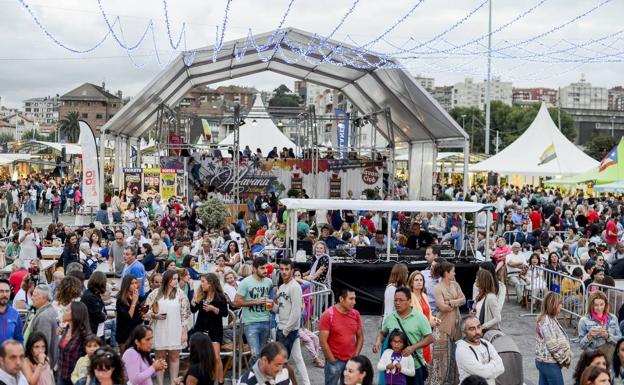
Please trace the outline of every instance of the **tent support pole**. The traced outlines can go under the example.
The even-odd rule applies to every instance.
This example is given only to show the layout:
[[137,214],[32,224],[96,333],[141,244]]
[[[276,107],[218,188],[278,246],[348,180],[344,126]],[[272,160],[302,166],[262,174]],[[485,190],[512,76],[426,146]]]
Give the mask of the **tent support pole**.
[[490,230],[490,209],[486,214],[486,226],[485,230],[486,234],[486,237],[485,242],[486,240],[485,249],[485,261],[490,261],[489,250]]
[[391,243],[391,238],[392,232],[391,234],[392,225],[391,227],[392,221],[391,222],[392,216],[392,211],[388,211],[387,214],[387,227],[386,244],[387,242],[386,253],[387,253],[386,260],[388,262],[390,261]]
[[234,184],[234,202],[238,207],[240,200],[240,159],[240,153],[239,149],[240,145],[240,132],[239,128],[240,124],[240,104],[236,103],[234,107],[234,139],[233,158],[235,175]]

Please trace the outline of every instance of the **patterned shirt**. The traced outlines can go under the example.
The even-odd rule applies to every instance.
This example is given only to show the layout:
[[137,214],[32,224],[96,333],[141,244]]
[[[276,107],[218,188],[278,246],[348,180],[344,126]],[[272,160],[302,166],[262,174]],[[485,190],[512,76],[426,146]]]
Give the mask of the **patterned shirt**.
[[275,379],[266,378],[260,370],[258,366],[258,362],[256,362],[252,369],[244,373],[240,378],[237,385],[293,385],[289,378],[288,371],[285,367],[276,375]]

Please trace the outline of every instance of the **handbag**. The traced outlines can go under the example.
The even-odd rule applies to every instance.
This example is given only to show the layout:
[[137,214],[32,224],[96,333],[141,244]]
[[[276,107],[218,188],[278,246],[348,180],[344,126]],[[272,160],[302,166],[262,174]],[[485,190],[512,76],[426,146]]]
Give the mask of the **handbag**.
[[[423,381],[426,381],[429,375],[429,370],[425,363],[423,362],[417,352],[418,351],[414,351],[413,356],[417,361],[422,369]],[[408,345],[412,345],[408,335],[405,331],[398,317],[397,318],[395,314],[395,318],[401,330],[406,336]]]

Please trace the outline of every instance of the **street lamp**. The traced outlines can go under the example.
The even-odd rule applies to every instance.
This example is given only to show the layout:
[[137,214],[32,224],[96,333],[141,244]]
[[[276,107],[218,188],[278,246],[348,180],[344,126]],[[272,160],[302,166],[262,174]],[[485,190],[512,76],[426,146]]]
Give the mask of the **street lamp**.
[[613,116],[611,118],[611,136],[614,137],[614,122],[616,118],[617,117]]
[[461,114],[462,122],[462,128],[466,127],[465,126],[465,119],[466,115],[464,113],[462,116]]

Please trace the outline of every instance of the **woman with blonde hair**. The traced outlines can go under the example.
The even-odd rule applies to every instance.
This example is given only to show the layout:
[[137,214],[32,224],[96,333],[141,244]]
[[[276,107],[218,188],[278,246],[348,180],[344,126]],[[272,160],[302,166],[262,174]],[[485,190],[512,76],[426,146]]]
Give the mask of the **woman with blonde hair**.
[[580,319],[578,326],[580,345],[583,350],[590,349],[603,351],[608,358],[611,359],[617,342],[621,337],[621,332],[619,328],[617,316],[611,314],[609,303],[606,295],[601,291],[594,291],[589,297],[587,304],[587,308],[586,315]]
[[306,279],[325,284],[329,286],[331,285],[331,280],[332,260],[329,254],[328,248],[325,242],[321,241],[318,241],[314,244],[313,249],[315,256],[315,261],[312,266],[310,271],[306,275]]
[[399,263],[394,265],[391,271],[388,283],[385,289],[384,296],[384,303],[383,316],[384,318],[390,314],[394,309],[394,295],[397,288],[401,287],[406,286],[409,272],[406,264],[402,263]]
[[571,363],[572,355],[568,338],[563,328],[557,319],[562,307],[562,298],[558,293],[552,292],[548,292],[545,296],[541,306],[541,311],[537,318],[536,337],[536,367],[539,373],[539,385],[565,385],[561,371],[562,366],[568,368]]

